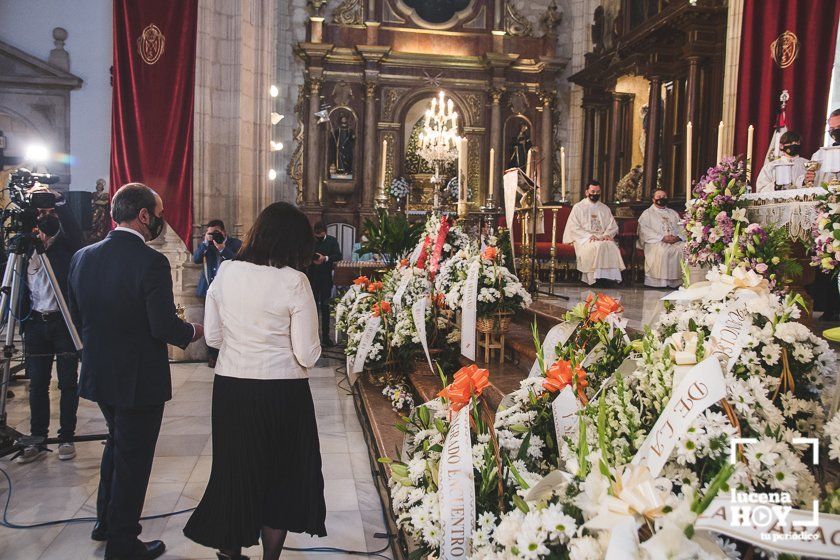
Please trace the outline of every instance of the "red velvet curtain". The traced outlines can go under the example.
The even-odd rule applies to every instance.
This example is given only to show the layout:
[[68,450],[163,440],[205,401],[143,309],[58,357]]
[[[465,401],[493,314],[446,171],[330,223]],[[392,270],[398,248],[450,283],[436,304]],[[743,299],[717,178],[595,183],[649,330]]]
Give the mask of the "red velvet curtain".
[[129,182],[143,182],[160,194],[164,203],[164,219],[191,250],[193,159],[193,119],[197,16],[197,0],[114,0],[114,49],[110,189],[112,194],[122,185]]
[[798,132],[803,136],[802,155],[807,158],[822,145],[840,9],[838,0],[745,0],[739,68],[735,135],[735,154],[746,154],[747,127],[754,124],[753,163],[753,178],[760,170],[775,126],[782,90],[788,90],[790,97],[785,111],[787,128]]

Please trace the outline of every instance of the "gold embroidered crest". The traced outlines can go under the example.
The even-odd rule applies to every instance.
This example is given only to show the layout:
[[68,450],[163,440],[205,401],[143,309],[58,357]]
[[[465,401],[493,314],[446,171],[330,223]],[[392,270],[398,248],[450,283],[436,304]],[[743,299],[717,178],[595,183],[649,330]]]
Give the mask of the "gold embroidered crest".
[[159,28],[153,24],[149,24],[142,32],[138,38],[137,43],[137,47],[138,53],[143,61],[151,66],[159,60],[164,50],[165,42],[165,37]]
[[773,61],[781,68],[787,68],[794,62],[798,55],[800,47],[798,39],[796,35],[789,31],[784,31],[777,39],[771,43],[770,50]]

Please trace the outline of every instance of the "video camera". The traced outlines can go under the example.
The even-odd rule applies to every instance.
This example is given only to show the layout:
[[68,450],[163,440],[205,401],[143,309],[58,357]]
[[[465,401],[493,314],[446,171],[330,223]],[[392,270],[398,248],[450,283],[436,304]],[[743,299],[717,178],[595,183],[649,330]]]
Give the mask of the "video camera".
[[31,233],[37,226],[38,210],[54,208],[56,204],[55,194],[47,190],[31,192],[32,188],[39,184],[44,185],[57,183],[60,179],[57,175],[33,173],[27,169],[21,168],[11,174],[7,189],[10,195],[11,201],[10,206],[3,210],[3,222],[5,231],[8,235],[24,233]]

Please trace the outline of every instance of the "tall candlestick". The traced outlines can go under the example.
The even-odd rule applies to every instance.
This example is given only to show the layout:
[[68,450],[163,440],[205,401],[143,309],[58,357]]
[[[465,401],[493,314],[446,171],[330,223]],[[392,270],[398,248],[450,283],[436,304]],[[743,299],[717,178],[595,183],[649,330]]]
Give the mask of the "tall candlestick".
[[686,179],[686,201],[691,199],[692,162],[692,142],[693,130],[692,123],[689,121],[686,126],[686,159],[685,163]]
[[560,147],[561,173],[561,199],[566,201],[566,158],[565,147]]
[[489,200],[492,200],[494,192],[494,186],[495,156],[495,152],[494,148],[490,148],[489,179]]
[[381,193],[385,193],[385,187],[386,165],[387,158],[388,142],[385,138],[382,143],[381,160],[380,185]]
[[754,126],[749,124],[748,130],[748,134],[746,152],[746,177],[747,183],[750,183],[751,178],[752,162],[752,152],[753,144]]
[[467,149],[468,147],[466,138],[461,138],[456,142],[458,150],[458,165],[457,169],[458,185],[458,199],[459,203],[466,201],[466,190],[467,158]]
[[723,157],[724,132],[725,126],[723,121],[720,121],[718,129],[717,152],[717,161],[718,163],[722,161]]
[[554,208],[552,219],[552,230],[551,243],[553,249],[556,244],[557,222],[557,216],[558,210]]

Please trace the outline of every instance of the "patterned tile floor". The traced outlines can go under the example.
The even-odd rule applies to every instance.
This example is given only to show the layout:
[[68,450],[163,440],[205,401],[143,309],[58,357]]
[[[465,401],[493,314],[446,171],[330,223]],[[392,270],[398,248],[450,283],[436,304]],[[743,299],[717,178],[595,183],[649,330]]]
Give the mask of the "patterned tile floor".
[[[310,373],[310,382],[317,412],[327,507],[327,538],[317,539],[304,535],[290,535],[286,544],[290,547],[334,547],[353,550],[377,550],[384,547],[386,541],[374,538],[374,532],[384,532],[380,503],[373,482],[363,435],[354,409],[352,397],[338,384],[343,378],[332,369],[340,362],[323,359]],[[174,396],[166,408],[143,515],[153,515],[195,506],[203,493],[211,469],[210,412],[213,371],[202,364],[176,364],[172,369]],[[94,516],[101,442],[77,443],[77,458],[62,463],[53,452],[43,460],[29,465],[18,465],[3,459],[0,464],[13,478],[14,488],[9,516],[12,523],[27,524],[56,519]],[[104,545],[89,539],[92,523],[78,523],[37,529],[15,530],[0,527],[0,558],[7,560],[32,560],[37,559],[84,560],[104,557]],[[181,531],[189,515],[183,515],[143,522],[142,540],[163,539],[168,549],[163,559],[214,559],[215,553],[188,540]],[[28,433],[27,383],[18,382],[12,388],[17,396],[9,401],[9,424]],[[98,409],[92,402],[81,400],[77,434],[103,433],[105,426]],[[329,560],[352,557],[348,555],[289,551],[282,554],[283,559],[315,558]],[[58,427],[58,392],[54,381],[51,390],[51,435]],[[5,502],[8,490],[5,481],[0,480],[0,507]],[[261,548],[257,546],[242,552],[252,558],[261,558]]]

